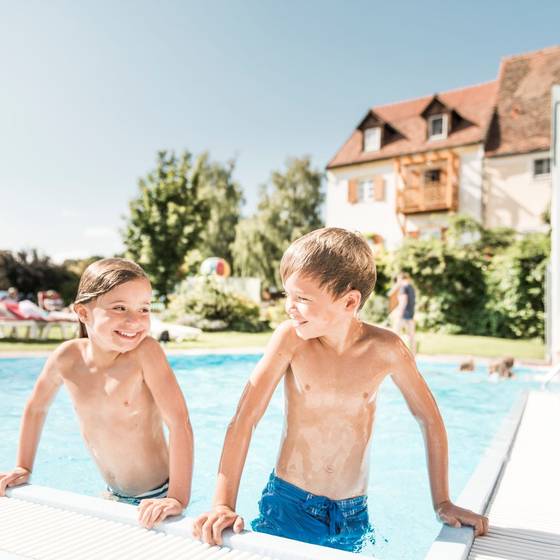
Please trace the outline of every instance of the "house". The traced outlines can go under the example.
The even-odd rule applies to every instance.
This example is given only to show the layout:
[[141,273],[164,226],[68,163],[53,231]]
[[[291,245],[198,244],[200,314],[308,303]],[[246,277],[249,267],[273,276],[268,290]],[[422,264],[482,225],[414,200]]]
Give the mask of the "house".
[[326,225],[358,230],[389,248],[397,247],[405,237],[439,236],[444,233],[451,215],[457,213],[469,214],[486,227],[510,227],[520,232],[539,231],[545,227],[543,218],[551,199],[550,161],[551,101],[551,85],[560,84],[560,46],[503,59],[495,81],[444,92],[411,100],[371,108],[327,166]]

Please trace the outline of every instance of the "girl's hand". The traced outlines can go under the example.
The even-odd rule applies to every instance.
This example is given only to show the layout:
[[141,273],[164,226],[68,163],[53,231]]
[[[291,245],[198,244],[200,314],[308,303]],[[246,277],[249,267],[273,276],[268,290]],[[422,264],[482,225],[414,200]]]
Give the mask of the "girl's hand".
[[28,481],[31,475],[31,471],[23,467],[17,467],[10,472],[4,473],[0,473],[0,497],[5,496],[5,492],[7,487],[11,487],[19,485],[24,484]]
[[182,514],[184,507],[177,499],[168,497],[167,498],[149,499],[142,500],[138,508],[139,517],[138,517],[140,525],[148,529],[152,528],[156,525],[160,523],[169,516]]

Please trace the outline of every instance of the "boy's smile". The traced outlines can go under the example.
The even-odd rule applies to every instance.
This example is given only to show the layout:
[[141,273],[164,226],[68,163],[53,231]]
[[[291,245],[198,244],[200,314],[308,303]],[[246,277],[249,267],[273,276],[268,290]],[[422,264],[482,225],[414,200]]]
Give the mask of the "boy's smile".
[[333,326],[345,319],[348,313],[345,308],[344,298],[335,299],[327,289],[320,286],[318,280],[308,276],[302,276],[298,273],[294,273],[286,279],[284,286],[286,297],[285,309],[298,335],[304,339],[316,338],[327,334]]

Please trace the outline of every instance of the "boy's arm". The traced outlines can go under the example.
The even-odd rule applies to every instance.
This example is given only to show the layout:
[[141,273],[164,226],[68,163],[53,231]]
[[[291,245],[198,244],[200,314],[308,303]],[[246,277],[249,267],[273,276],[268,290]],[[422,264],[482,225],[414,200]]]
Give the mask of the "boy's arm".
[[434,398],[423,378],[418,371],[413,357],[403,342],[395,337],[393,348],[389,353],[389,364],[393,380],[403,395],[411,412],[418,422],[421,428],[425,443],[432,500],[434,509],[442,521],[454,527],[465,525],[474,527],[476,535],[485,534],[488,528],[488,519],[471,511],[455,506],[450,500],[448,482],[448,450],[447,437],[443,421]]
[[233,525],[235,531],[242,531],[243,521],[235,512],[240,481],[251,438],[256,426],[266,410],[276,387],[288,369],[294,350],[300,340],[288,320],[279,326],[273,334],[262,357],[256,366],[247,383],[242,394],[235,414],[228,426],[222,451],[212,512],[199,516],[195,522],[193,533],[196,538],[202,537],[204,541],[210,544],[222,544],[221,532],[226,528]]
[[62,379],[59,373],[59,361],[64,350],[59,348],[50,356],[36,382],[32,392],[25,406],[21,422],[19,443],[16,464],[16,468],[9,472],[0,474],[0,496],[4,496],[6,488],[26,483],[31,474],[43,426],[50,405],[62,383]]
[[140,355],[144,379],[169,430],[169,486],[167,498],[162,499],[142,500],[139,509],[139,520],[142,525],[150,528],[164,520],[167,516],[180,514],[190,501],[193,465],[193,435],[185,399],[174,374],[159,343],[152,338],[148,338],[141,344]]

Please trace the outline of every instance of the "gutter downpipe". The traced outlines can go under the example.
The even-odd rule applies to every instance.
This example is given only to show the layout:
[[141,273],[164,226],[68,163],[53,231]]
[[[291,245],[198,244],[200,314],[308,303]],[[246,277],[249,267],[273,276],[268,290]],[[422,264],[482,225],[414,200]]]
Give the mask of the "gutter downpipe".
[[549,342],[548,349],[550,360],[552,365],[560,363],[560,85],[553,85],[551,94],[552,101],[551,170],[551,189],[552,193],[551,202],[551,245],[550,268],[551,273],[550,292],[550,305],[548,321],[550,328],[547,338]]

